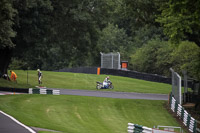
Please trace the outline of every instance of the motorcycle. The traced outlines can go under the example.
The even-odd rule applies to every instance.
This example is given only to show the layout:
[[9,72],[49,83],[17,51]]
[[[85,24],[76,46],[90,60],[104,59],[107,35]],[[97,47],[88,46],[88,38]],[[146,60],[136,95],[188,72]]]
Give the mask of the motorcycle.
[[97,80],[96,84],[97,82],[96,89],[114,89],[114,86],[113,86],[111,81],[108,81],[106,86],[103,86],[103,83],[102,83],[98,81]]

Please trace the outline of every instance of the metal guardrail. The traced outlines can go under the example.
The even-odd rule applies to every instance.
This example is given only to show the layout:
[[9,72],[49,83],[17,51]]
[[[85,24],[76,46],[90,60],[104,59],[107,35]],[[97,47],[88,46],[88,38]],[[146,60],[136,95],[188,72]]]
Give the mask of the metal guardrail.
[[127,129],[128,133],[152,133],[152,128],[149,128],[141,125],[130,123],[128,123],[128,131]]
[[192,117],[191,116],[184,108],[185,107],[182,107],[172,95],[171,93],[170,98],[170,102],[169,100],[170,104],[170,107],[173,112],[182,120],[184,125],[187,127],[190,132],[195,133],[197,132],[197,121]]
[[47,94],[60,95],[60,90],[56,90],[42,89],[35,89],[29,88],[29,94]]

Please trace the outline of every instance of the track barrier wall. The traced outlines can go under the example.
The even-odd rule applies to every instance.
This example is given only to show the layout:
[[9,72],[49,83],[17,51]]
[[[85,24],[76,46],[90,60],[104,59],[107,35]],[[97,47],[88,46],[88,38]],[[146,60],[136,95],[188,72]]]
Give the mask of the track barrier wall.
[[191,116],[184,108],[185,107],[182,107],[172,95],[171,93],[169,101],[171,110],[176,114],[179,118],[180,119],[182,120],[184,125],[187,127],[190,132],[195,133],[197,132],[197,121],[192,117]]
[[162,76],[155,74],[151,74],[143,73],[135,71],[122,70],[116,69],[111,69],[95,67],[80,67],[78,68],[66,68],[58,70],[55,70],[55,72],[68,72],[79,73],[96,74],[100,74],[111,75],[127,77],[139,79],[150,81],[165,83],[171,84],[171,78],[168,78],[164,76]]
[[26,93],[28,93],[28,89],[20,88],[12,88],[0,87],[0,91],[4,91],[13,92]]
[[152,133],[152,128],[149,128],[141,125],[130,123],[128,123],[128,131],[127,129],[128,133]]
[[44,89],[36,89],[28,88],[30,89],[16,88],[4,88],[2,87],[1,86],[0,91],[15,92],[23,93],[34,94],[47,94],[60,95],[60,90],[56,90]]
[[[139,79],[143,80],[156,82],[163,83],[171,84],[172,82],[172,78],[170,78],[163,76],[155,74],[144,73],[140,72],[127,70],[115,69],[111,69],[95,67],[80,67],[76,68],[66,68],[58,70],[55,70],[55,72],[69,72],[78,73],[95,74],[101,74],[110,75],[121,76],[126,77]],[[192,82],[188,82],[188,87],[192,88]],[[183,87],[183,84],[182,85]]]
[[[176,128],[180,128],[180,132],[181,130],[181,128],[179,127],[165,126],[159,126],[162,127],[167,127],[163,130],[159,129],[159,127],[155,128],[151,128],[136,124],[130,123],[128,123],[127,132],[130,133],[175,133],[174,129]],[[174,130],[169,130],[169,129],[173,129]]]
[[60,95],[60,90],[56,90],[42,89],[35,89],[29,88],[29,89],[28,93],[31,94],[47,94]]

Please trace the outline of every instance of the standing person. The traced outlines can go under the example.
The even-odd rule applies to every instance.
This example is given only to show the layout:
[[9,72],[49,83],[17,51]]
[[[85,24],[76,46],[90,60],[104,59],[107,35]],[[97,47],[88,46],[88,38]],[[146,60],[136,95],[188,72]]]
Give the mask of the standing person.
[[11,70],[10,72],[11,74],[11,80],[16,82],[18,81],[16,81],[17,77],[17,76],[15,72]]
[[38,71],[38,83],[41,84],[42,84],[42,71],[41,73],[40,69],[36,70]]

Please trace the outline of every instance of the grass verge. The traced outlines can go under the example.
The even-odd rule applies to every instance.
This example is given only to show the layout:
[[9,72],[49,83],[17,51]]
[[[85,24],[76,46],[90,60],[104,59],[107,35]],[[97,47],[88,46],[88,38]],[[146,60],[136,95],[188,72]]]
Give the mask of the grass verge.
[[[75,73],[59,72],[43,71],[43,84],[41,85],[45,86],[49,88],[54,88],[75,89],[96,90],[96,81],[100,81],[102,82],[107,75],[84,74],[80,73]],[[115,88],[111,91],[131,92],[148,93],[153,93],[168,94],[171,90],[171,85],[162,83],[159,83],[141,80],[131,78],[116,76],[108,75],[110,76],[110,80],[112,81]],[[30,87],[38,85],[37,76],[37,71],[28,71],[28,86],[27,83],[27,71],[19,70],[15,70],[15,71],[18,76],[17,82],[17,88],[24,87]],[[16,85],[16,84],[7,82],[6,83],[4,79],[0,80],[0,87],[11,86]]]
[[66,132],[67,133],[119,133],[127,132],[127,123],[130,122],[150,127],[156,125],[179,126],[175,119],[171,116],[163,106],[165,101],[159,101],[119,99],[92,97],[78,96],[62,95],[58,96],[48,95],[8,95],[4,96],[0,96],[0,110],[1,110],[11,115],[23,123],[29,126],[49,129]]

